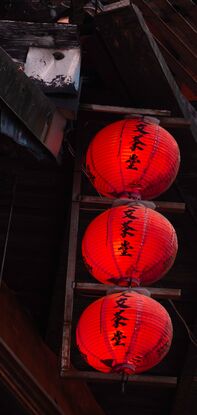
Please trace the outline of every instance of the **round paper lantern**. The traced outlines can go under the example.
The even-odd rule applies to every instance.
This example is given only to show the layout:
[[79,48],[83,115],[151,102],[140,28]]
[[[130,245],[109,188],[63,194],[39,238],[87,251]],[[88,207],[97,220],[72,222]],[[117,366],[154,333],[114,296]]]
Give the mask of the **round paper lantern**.
[[180,155],[178,145],[172,136],[164,129],[158,125],[140,117],[136,119],[122,120],[109,125],[101,130],[97,134],[91,142],[88,149],[86,159],[86,169],[90,179],[97,191],[104,195],[112,198],[129,197],[136,197],[148,200],[157,196],[169,188],[177,174],[180,162]]
[[161,278],[171,267],[175,259],[177,251],[177,239],[175,230],[169,221],[163,216],[157,212],[142,205],[134,205],[124,205],[112,208],[99,215],[90,223],[85,232],[82,242],[82,254],[85,264],[92,275],[98,280],[106,284],[113,284],[125,286],[136,286],[140,284],[148,285]]
[[118,293],[103,297],[93,303],[85,310],[81,316],[77,326],[76,336],[78,348],[89,365],[98,370],[106,373],[113,372],[120,372],[130,374],[139,373],[147,370],[151,368],[162,360],[170,348],[172,337],[172,326],[170,318],[166,310],[159,303],[152,299],[143,295],[127,291],[126,292]]

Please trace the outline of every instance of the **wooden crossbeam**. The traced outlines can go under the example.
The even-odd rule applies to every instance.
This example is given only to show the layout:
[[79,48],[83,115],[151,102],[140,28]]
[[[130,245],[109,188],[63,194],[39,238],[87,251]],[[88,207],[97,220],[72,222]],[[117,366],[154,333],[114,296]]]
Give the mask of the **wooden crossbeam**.
[[[81,209],[88,210],[92,210],[96,209],[100,210],[106,209],[106,208],[111,206],[114,202],[114,200],[109,198],[103,197],[91,196],[87,195],[83,195],[79,197],[79,198]],[[156,207],[156,210],[163,212],[182,213],[184,213],[185,209],[185,203],[172,202],[160,201],[153,201]]]
[[[165,387],[174,389],[177,385],[177,377],[163,376],[138,375],[128,376],[128,382],[136,385],[143,386],[152,386]],[[76,371],[70,370],[64,373],[65,378],[82,379],[89,381],[99,382],[103,381],[104,382],[114,382],[118,381],[121,382],[122,376],[118,374],[112,373],[107,374],[103,373],[86,371]]]
[[[103,295],[110,291],[111,289],[111,292],[117,292],[124,291],[128,290],[128,287],[119,287],[96,283],[83,283],[77,282],[74,286],[76,292],[85,292],[90,294],[94,294]],[[143,289],[148,290],[150,293],[152,298],[165,299],[171,299],[176,300],[180,299],[181,295],[181,290],[179,289],[150,287],[143,287]]]
[[44,343],[27,317],[20,308],[14,296],[5,286],[1,286],[0,293],[0,380],[13,394],[25,411],[33,415],[76,415],[80,414],[87,415],[91,414],[100,415],[104,415],[102,411],[92,396],[85,383],[77,381],[66,381],[60,378],[58,370],[58,359]]
[[46,48],[68,49],[79,47],[78,30],[76,25],[53,23],[20,22],[20,25],[18,22],[5,20],[0,20],[0,46],[13,58],[15,58],[21,62],[25,62],[27,53],[29,47]]
[[191,123],[190,121],[180,117],[170,117],[171,112],[167,110],[158,110],[138,108],[122,107],[105,105],[91,104],[80,104],[80,110],[86,112],[108,113],[113,115],[132,116],[148,116],[157,117],[160,121],[160,125],[166,128],[185,128],[189,127]]
[[183,128],[187,128],[191,126],[191,121],[184,118],[176,117],[162,117],[160,120],[160,125],[165,128],[176,128],[180,129]]
[[164,117],[170,117],[172,111],[166,110],[149,109],[139,108],[123,107],[106,105],[90,104],[81,104],[80,106],[80,110],[85,111],[106,113],[119,114],[124,115],[133,114],[140,115],[138,114],[144,115]]

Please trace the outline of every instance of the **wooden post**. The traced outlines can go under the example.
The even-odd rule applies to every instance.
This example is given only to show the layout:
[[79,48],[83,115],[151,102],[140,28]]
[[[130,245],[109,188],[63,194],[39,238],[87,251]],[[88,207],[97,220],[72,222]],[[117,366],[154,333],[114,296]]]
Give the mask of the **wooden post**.
[[61,375],[63,375],[65,371],[69,369],[70,365],[70,358],[71,336],[72,325],[73,303],[74,292],[73,290],[75,278],[76,258],[77,252],[78,230],[79,219],[80,205],[79,199],[81,184],[81,153],[78,144],[77,148],[74,171],[72,198],[71,210],[70,225],[69,237],[68,258],[66,276],[65,301],[64,320],[63,331],[63,335],[61,357]]
[[[77,282],[75,288],[76,292],[85,292],[90,294],[104,295],[108,292],[112,291],[113,292],[118,292],[125,291],[129,288],[127,287],[121,287],[96,283],[81,283]],[[143,289],[148,290],[150,293],[152,298],[167,299],[172,299],[176,300],[180,299],[181,295],[181,290],[179,289],[174,289],[151,287],[143,287]]]

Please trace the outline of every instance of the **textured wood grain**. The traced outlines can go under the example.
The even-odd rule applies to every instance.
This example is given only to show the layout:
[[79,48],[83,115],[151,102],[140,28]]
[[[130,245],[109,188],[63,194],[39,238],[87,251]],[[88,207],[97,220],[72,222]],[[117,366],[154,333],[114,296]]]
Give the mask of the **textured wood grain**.
[[17,59],[22,62],[25,62],[27,53],[29,47],[48,48],[72,48],[79,47],[78,31],[76,25],[52,23],[42,23],[20,22],[20,23],[13,21],[0,21],[0,46],[4,49],[12,56],[10,57]]

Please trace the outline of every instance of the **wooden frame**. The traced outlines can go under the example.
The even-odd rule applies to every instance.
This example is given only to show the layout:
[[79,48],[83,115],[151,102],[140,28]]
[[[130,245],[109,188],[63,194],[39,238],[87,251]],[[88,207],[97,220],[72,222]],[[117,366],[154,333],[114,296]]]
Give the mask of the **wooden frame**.
[[[75,279],[77,252],[78,228],[79,224],[80,212],[82,210],[88,211],[93,209],[97,211],[106,209],[113,203],[112,199],[81,195],[81,169],[82,165],[81,160],[81,150],[79,140],[77,141],[77,152],[75,161],[74,174],[70,223],[70,228],[68,246],[68,258],[66,276],[65,299],[64,317],[62,343],[61,356],[61,365],[60,372],[62,377],[70,377],[85,378],[95,380],[108,380],[112,378],[108,376],[90,372],[72,371],[71,367],[70,356],[71,339],[74,296],[75,291],[85,291],[88,293],[106,293],[110,287],[100,284],[96,284],[78,283]],[[185,204],[181,203],[154,201],[153,205],[157,210],[165,212],[183,213],[185,209]],[[179,299],[181,295],[181,290],[177,289],[155,288],[148,288],[154,298],[165,299],[163,298]],[[119,380],[120,378],[112,375],[113,380]],[[173,381],[173,385],[175,385],[177,381]],[[171,380],[166,382],[171,384]],[[117,290],[121,290],[118,286]],[[139,109],[135,111],[138,113]],[[166,381],[164,378],[164,384]]]
[[[159,376],[139,375],[128,376],[127,382],[131,383],[135,383],[135,385],[147,386],[158,386],[172,388],[176,388],[177,384],[177,378],[172,376]],[[98,372],[80,371],[69,370],[64,373],[65,378],[81,379],[85,379],[91,381],[108,382],[123,381],[122,375],[118,374],[114,374],[112,373],[106,374]]]
[[[125,291],[129,288],[125,287],[112,286],[103,284],[95,283],[79,283],[79,282],[73,285],[73,287],[76,292],[85,292],[90,294],[104,295],[110,292],[120,292]],[[144,287],[141,289],[147,290],[150,294],[152,298],[163,299],[170,299],[177,300],[181,298],[181,290],[179,289],[174,289],[151,287]]]
[[81,104],[80,109],[81,111],[103,113],[108,113],[114,115],[131,116],[140,114],[144,116],[150,116],[158,118],[160,121],[160,125],[165,128],[185,128],[190,126],[191,122],[185,118],[173,117],[169,116],[171,115],[170,111],[166,110],[141,109],[132,108],[126,107],[110,106],[106,105],[86,104]]

